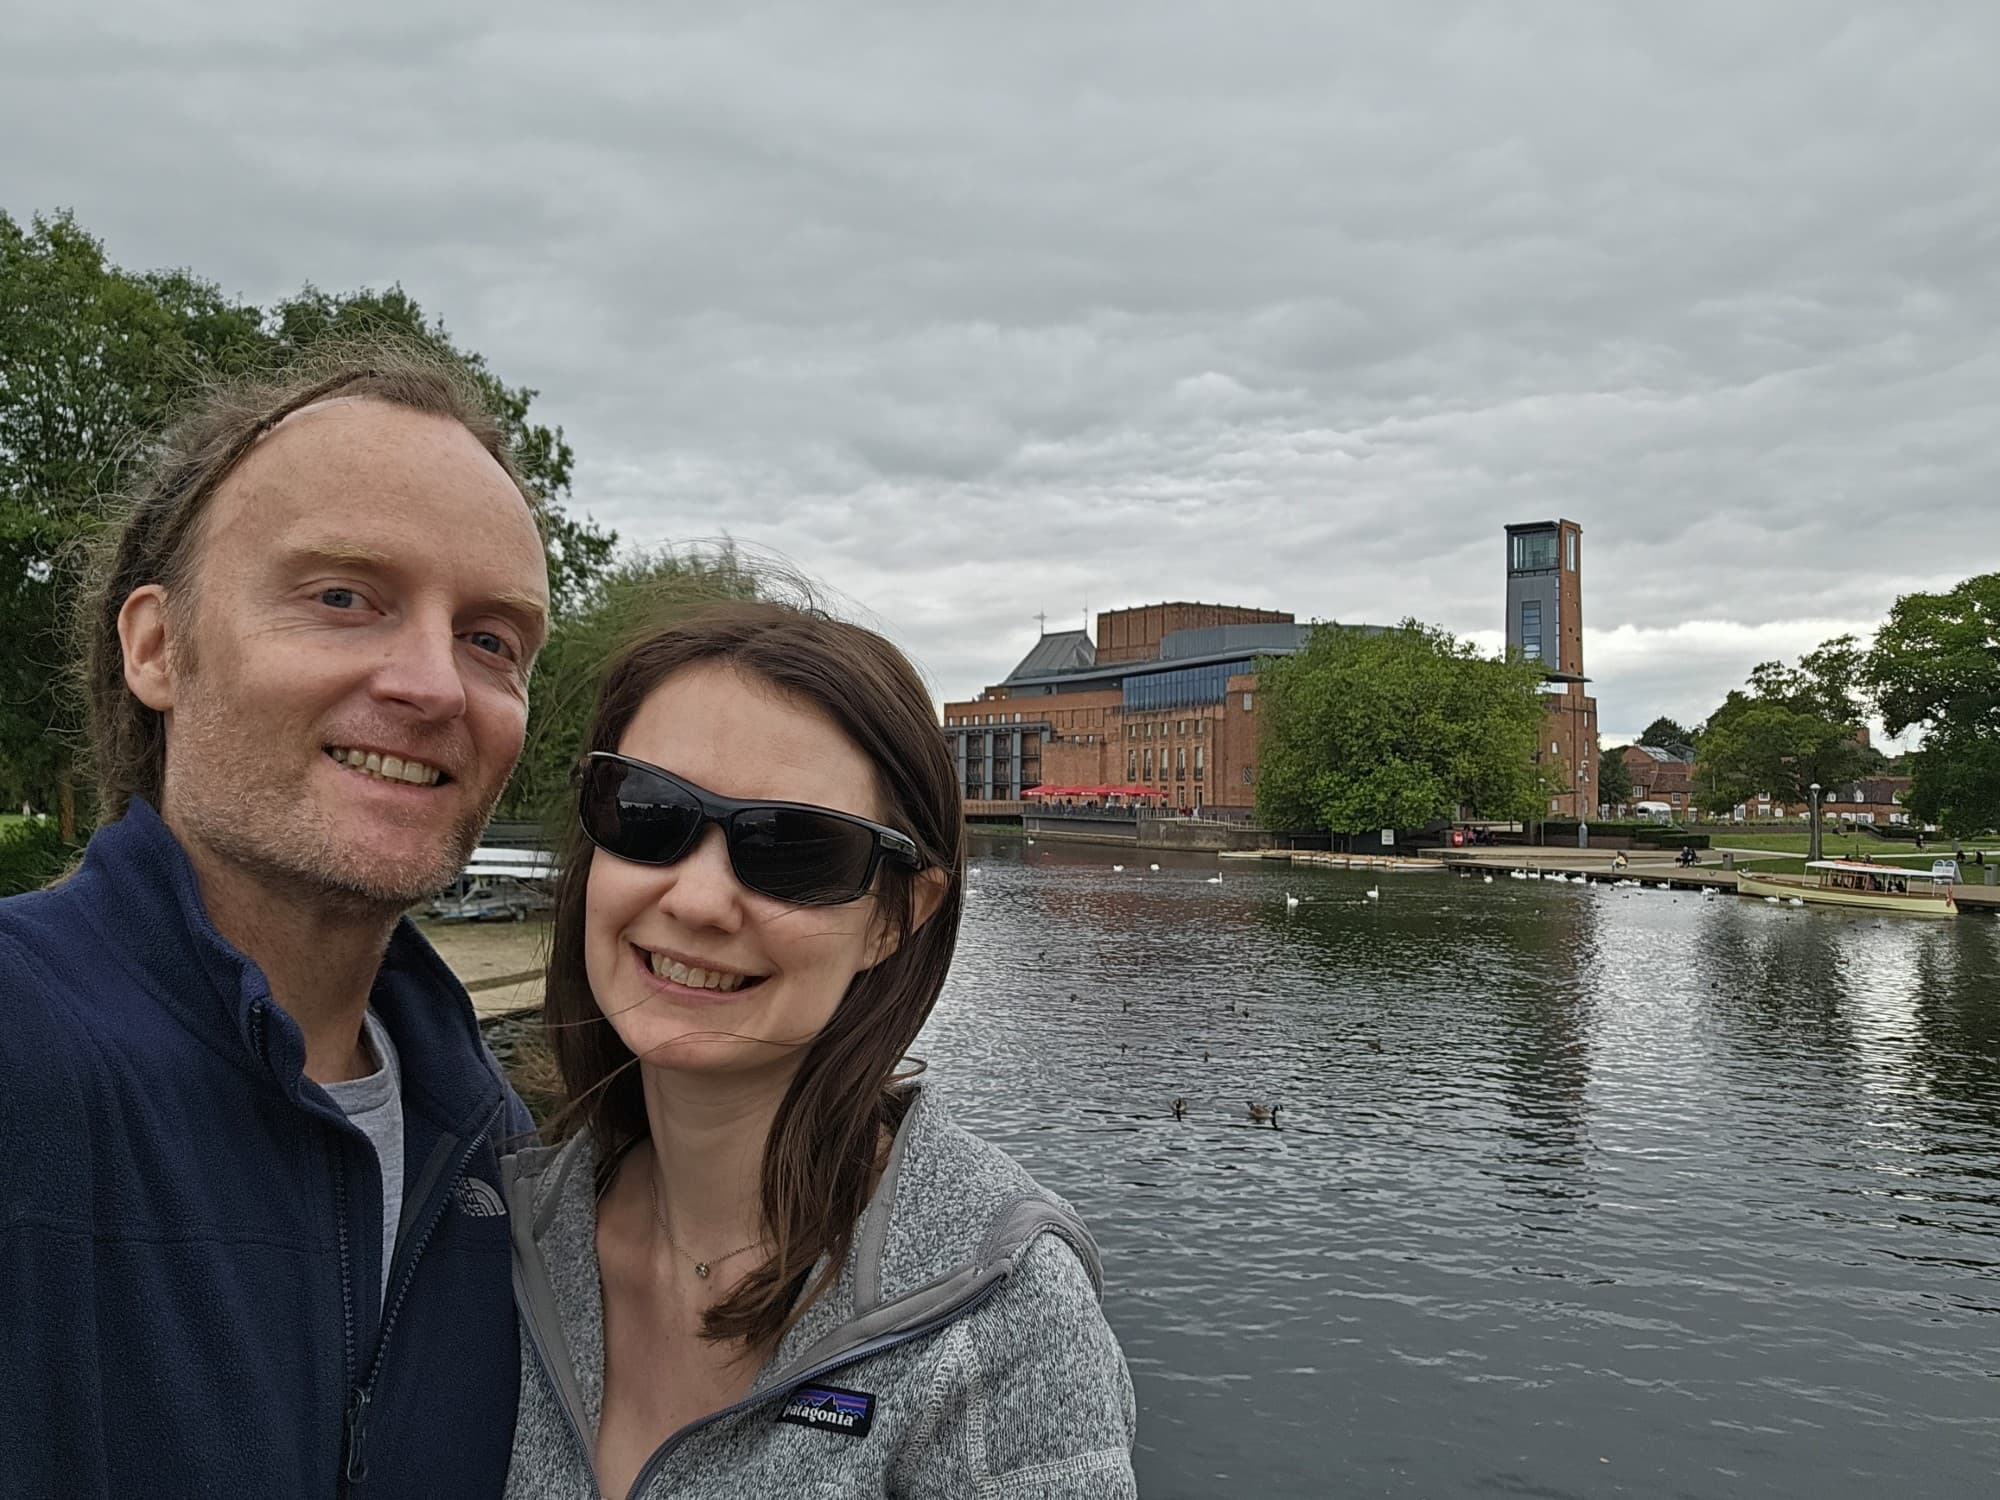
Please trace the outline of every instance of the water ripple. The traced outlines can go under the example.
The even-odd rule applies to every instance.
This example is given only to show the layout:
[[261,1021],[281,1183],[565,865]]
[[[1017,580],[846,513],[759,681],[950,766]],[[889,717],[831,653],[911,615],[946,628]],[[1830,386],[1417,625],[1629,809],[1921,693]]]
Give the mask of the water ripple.
[[[980,850],[954,978],[919,1047],[962,1116],[1079,1205],[1105,1248],[1108,1310],[1129,1355],[1139,1399],[1141,1491],[1149,1496],[1449,1495],[1955,1497],[1991,1492],[2000,1411],[2000,923],[1916,924],[1664,892],[1229,866],[1163,855],[1159,873],[1112,852],[997,842]],[[1278,1129],[1249,1119],[1250,1102],[1279,1102]]]

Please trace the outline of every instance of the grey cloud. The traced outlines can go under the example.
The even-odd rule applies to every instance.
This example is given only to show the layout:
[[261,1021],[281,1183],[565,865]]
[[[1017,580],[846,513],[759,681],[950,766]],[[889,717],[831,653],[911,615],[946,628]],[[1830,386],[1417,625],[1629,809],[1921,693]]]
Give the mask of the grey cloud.
[[1606,728],[1705,712],[1757,659],[1821,621],[1872,622],[1898,593],[1996,565],[1997,247],[1995,13],[1804,4],[1533,8],[1456,4],[849,5],[484,7],[474,16],[366,1],[309,16],[232,4],[36,10],[0,56],[0,129],[16,142],[0,201],[12,213],[71,203],[125,264],[189,264],[249,296],[399,280],[566,426],[581,455],[577,503],[640,541],[729,533],[780,549],[877,614],[952,696],[994,680],[1033,642],[1033,616],[1169,597],[1225,598],[1344,620],[1422,616],[1461,631],[1498,631],[1501,524],[1564,513],[1586,525],[1586,611]]

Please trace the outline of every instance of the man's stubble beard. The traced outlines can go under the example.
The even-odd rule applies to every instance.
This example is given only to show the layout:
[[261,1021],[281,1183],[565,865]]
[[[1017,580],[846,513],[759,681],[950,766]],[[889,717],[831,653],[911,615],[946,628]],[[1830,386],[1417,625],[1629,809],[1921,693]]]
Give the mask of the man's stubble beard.
[[[386,870],[380,857],[345,844],[325,810],[310,799],[310,769],[289,787],[268,780],[231,782],[220,776],[175,778],[170,765],[166,779],[172,805],[171,819],[187,839],[279,892],[313,899],[360,918],[397,913],[447,887],[464,868],[504,787],[504,782],[448,831],[433,858],[394,861],[406,868]],[[228,712],[214,713],[198,689],[176,714],[177,748],[183,764],[230,765],[241,739],[222,726]]]

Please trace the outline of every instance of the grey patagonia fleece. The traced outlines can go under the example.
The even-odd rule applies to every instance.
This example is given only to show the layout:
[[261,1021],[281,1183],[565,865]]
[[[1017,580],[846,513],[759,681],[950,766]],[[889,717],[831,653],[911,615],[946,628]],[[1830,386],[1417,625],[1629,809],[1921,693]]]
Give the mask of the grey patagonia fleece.
[[[635,1479],[629,1500],[675,1497],[883,1497],[1112,1500],[1137,1494],[1130,1457],[1136,1415],[1128,1368],[1099,1306],[1101,1271],[1096,1248],[1076,1214],[1005,1155],[952,1124],[929,1088],[918,1089],[838,1280],[792,1329],[742,1400],[665,1438]],[[594,1144],[582,1135],[560,1148],[529,1150],[504,1162],[523,1346],[519,1414],[506,1494],[519,1500],[598,1500],[592,1457],[603,1392],[602,1306],[595,1249]],[[672,1351],[662,1351],[659,1379],[673,1379]]]

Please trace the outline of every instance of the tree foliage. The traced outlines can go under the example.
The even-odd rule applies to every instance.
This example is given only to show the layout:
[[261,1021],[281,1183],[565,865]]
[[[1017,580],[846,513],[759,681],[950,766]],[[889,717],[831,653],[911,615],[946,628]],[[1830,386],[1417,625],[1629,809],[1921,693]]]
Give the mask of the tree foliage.
[[1872,759],[1856,737],[1863,721],[1863,708],[1857,697],[1862,651],[1852,635],[1842,635],[1803,656],[1794,668],[1777,661],[1761,663],[1751,672],[1746,690],[1732,690],[1704,726],[1694,796],[1699,807],[1721,815],[1763,791],[1792,805],[1806,802],[1812,782],[1827,788],[1867,770]]
[[1633,800],[1633,783],[1621,749],[1608,748],[1600,751],[1596,776],[1596,801],[1613,809],[1628,804]]
[[1652,721],[1639,736],[1637,740],[1638,745],[1661,749],[1683,749],[1691,747],[1697,742],[1699,730],[1685,727],[1669,717],[1661,716]]
[[1333,625],[1316,628],[1303,652],[1259,662],[1258,811],[1266,826],[1326,828],[1346,835],[1385,828],[1419,828],[1460,813],[1503,819],[1532,818],[1545,803],[1535,758],[1544,716],[1539,662],[1489,660],[1445,631],[1409,619],[1397,628],[1377,633]]
[[561,431],[531,420],[532,389],[505,385],[476,353],[459,349],[401,288],[336,295],[309,286],[269,310],[237,301],[188,271],[133,273],[112,265],[100,244],[67,213],[36,217],[25,227],[0,211],[0,636],[9,647],[0,657],[0,796],[46,807],[60,800],[71,779],[78,726],[64,690],[67,612],[75,593],[83,545],[99,530],[146,455],[146,445],[180,407],[210,382],[282,366],[327,339],[392,333],[425,341],[465,366],[506,422],[549,549],[551,591],[558,617],[583,605],[610,564],[615,537],[566,513],[574,456]]
[[1913,813],[1960,836],[2000,826],[2000,572],[1971,577],[1946,593],[1905,595],[1897,600],[1862,664],[1860,674],[1892,736],[1919,725],[1926,731],[1921,747],[1910,759],[1914,782],[1910,802]]
[[583,601],[554,620],[550,637],[535,665],[526,741],[519,765],[498,809],[501,817],[558,823],[570,816],[571,772],[581,751],[601,671],[612,654],[639,631],[656,628],[711,602],[759,598],[772,588],[769,579],[726,542],[716,548],[634,554],[619,561],[593,582]]
[[25,228],[0,211],[0,634],[9,648],[0,655],[0,778],[10,802],[23,798],[48,808],[67,784],[77,723],[63,690],[66,613],[75,588],[83,548],[144,455],[143,444],[199,379],[249,368],[261,352],[260,314],[183,272],[134,275],[109,265],[99,244],[67,214],[35,219]]

